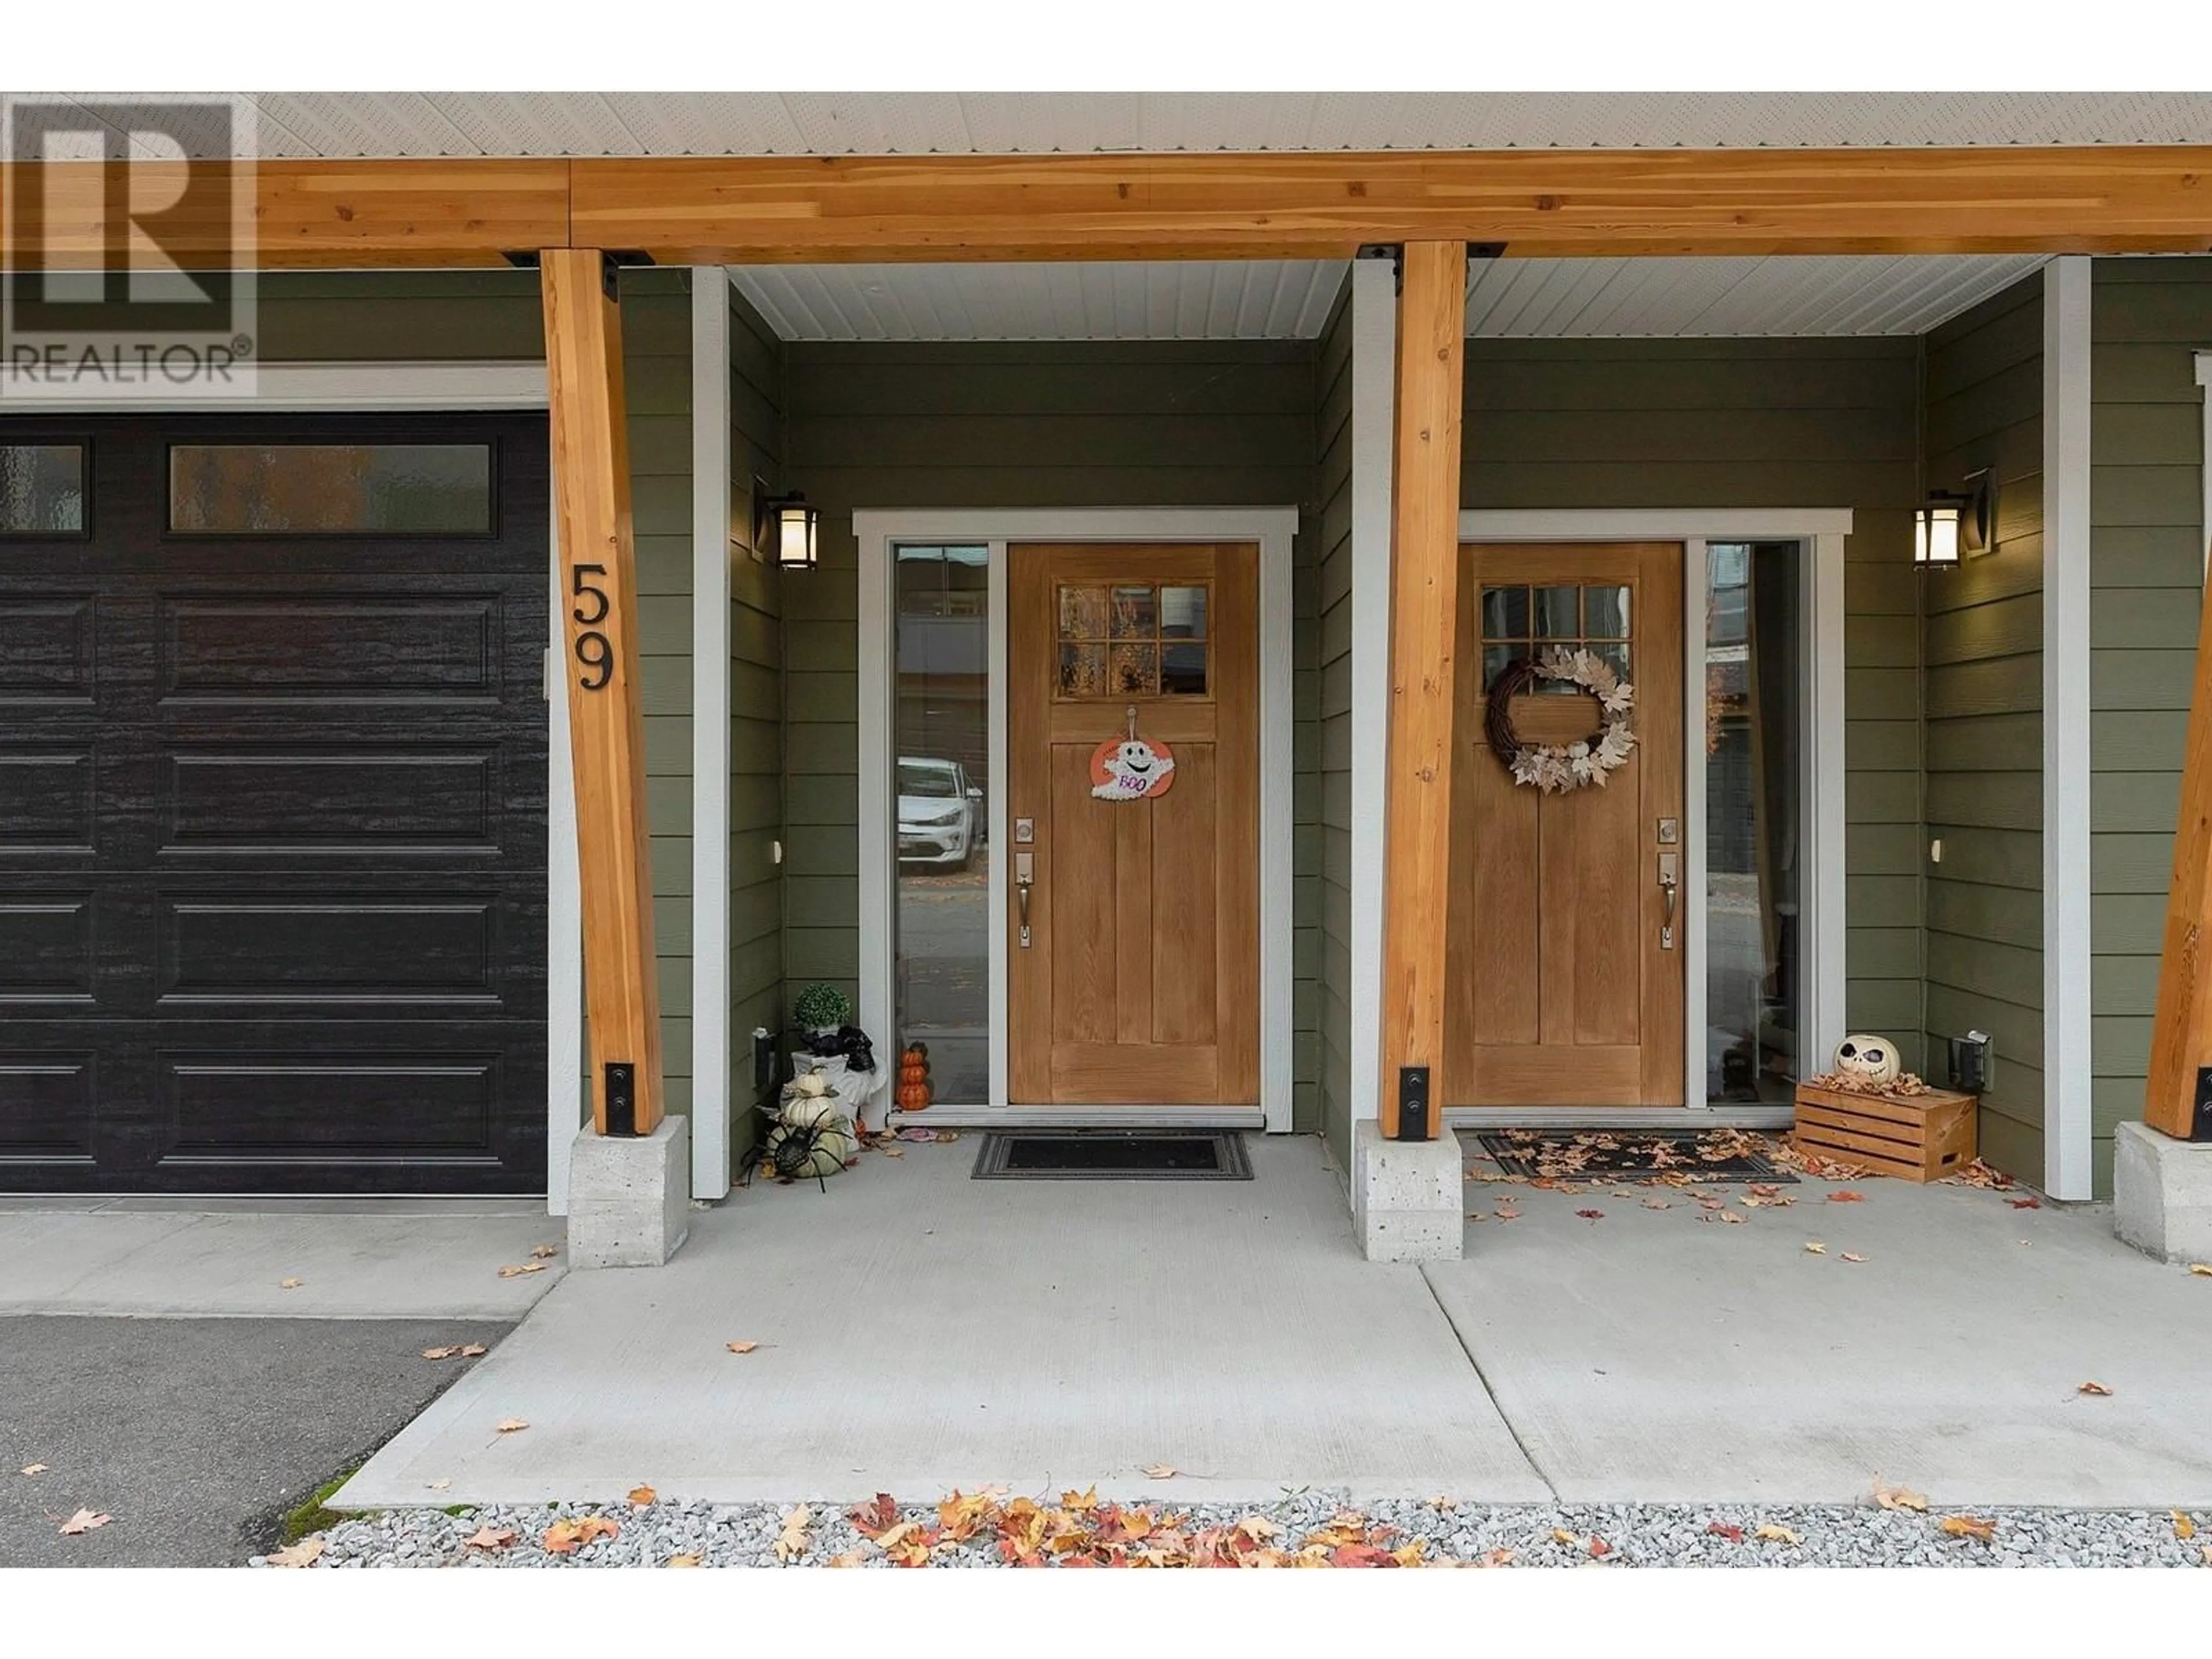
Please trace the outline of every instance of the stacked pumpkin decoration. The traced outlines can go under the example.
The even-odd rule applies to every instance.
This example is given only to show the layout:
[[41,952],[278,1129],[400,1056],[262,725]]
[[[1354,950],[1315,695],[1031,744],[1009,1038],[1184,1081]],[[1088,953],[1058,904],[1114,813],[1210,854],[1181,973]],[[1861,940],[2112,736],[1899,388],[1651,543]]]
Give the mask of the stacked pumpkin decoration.
[[922,1110],[931,1104],[933,1096],[926,1043],[916,1042],[906,1045],[901,1054],[895,1099],[898,1109],[908,1112]]

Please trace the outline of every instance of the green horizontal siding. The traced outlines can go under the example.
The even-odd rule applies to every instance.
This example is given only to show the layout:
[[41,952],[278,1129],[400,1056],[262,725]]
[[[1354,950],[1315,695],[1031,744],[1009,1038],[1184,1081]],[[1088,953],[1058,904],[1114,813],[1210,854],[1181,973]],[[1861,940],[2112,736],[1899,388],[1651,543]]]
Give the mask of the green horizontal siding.
[[1357,1020],[1351,971],[1352,586],[1352,309],[1349,282],[1321,336],[1315,367],[1316,452],[1318,458],[1317,510],[1321,528],[1316,572],[1321,893],[1316,995],[1319,1003],[1320,1091],[1323,1127],[1340,1170],[1351,1170],[1352,1042]]
[[2098,1191],[2109,1192],[2112,1135],[2119,1121],[2140,1118],[2195,655],[2206,542],[2202,505],[2203,393],[2194,380],[2194,352],[2212,348],[2212,258],[2096,259],[2092,265],[2091,678],[2092,729],[2092,1100]]

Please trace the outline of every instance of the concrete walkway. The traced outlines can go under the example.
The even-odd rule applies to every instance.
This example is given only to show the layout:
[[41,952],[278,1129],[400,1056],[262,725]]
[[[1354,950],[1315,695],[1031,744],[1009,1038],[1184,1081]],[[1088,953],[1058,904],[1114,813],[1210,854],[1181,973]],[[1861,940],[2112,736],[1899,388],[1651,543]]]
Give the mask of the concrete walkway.
[[369,1462],[337,1500],[349,1506],[615,1499],[641,1481],[678,1500],[925,1498],[981,1484],[1242,1503],[1303,1486],[1346,1490],[1355,1500],[1447,1493],[1463,1500],[1863,1502],[1877,1474],[1946,1504],[2212,1504],[2212,1284],[2117,1245],[2102,1210],[2014,1209],[2008,1194],[1869,1180],[1861,1203],[1830,1203],[1826,1182],[1804,1182],[1789,1207],[1744,1209],[1741,1188],[1712,1188],[1748,1219],[1704,1223],[1693,1194],[1638,1187],[1629,1197],[1470,1183],[1470,1210],[1515,1194],[1522,1218],[1469,1224],[1467,1261],[1422,1269],[1365,1264],[1354,1255],[1340,1183],[1314,1140],[1253,1138],[1254,1183],[969,1182],[975,1138],[874,1156],[829,1187],[759,1188],[696,1217],[691,1242],[667,1269],[580,1273],[560,1284],[508,1340]]
[[125,1316],[143,1317],[476,1318],[510,1322],[524,1314],[561,1276],[562,1257],[550,1257],[546,1269],[501,1279],[499,1267],[529,1263],[533,1245],[562,1243],[564,1224],[544,1214],[541,1200],[113,1200],[0,1198],[0,1315]]

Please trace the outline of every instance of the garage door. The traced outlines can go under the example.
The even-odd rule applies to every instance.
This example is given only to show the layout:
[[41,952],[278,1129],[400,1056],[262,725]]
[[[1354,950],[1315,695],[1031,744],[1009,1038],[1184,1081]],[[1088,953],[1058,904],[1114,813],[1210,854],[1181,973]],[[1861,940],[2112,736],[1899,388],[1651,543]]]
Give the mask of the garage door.
[[542,683],[548,580],[546,435],[543,418],[131,417],[61,422],[0,417],[0,1188],[15,1191],[467,1193],[544,1189],[547,727]]

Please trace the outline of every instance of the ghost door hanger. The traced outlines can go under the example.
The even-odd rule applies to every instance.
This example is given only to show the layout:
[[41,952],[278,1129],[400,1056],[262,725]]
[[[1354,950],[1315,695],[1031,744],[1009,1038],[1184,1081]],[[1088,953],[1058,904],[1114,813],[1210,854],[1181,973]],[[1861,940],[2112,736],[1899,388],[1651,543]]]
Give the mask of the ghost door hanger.
[[1257,549],[1246,544],[1015,544],[1007,552],[1007,811],[1013,832],[1004,909],[1007,1103],[1020,1106],[1251,1106],[1258,1104],[1259,747]]
[[1093,798],[1115,802],[1135,801],[1164,795],[1173,784],[1176,761],[1167,743],[1139,735],[1136,708],[1133,704],[1127,709],[1125,734],[1109,737],[1099,744],[1090,759]]

